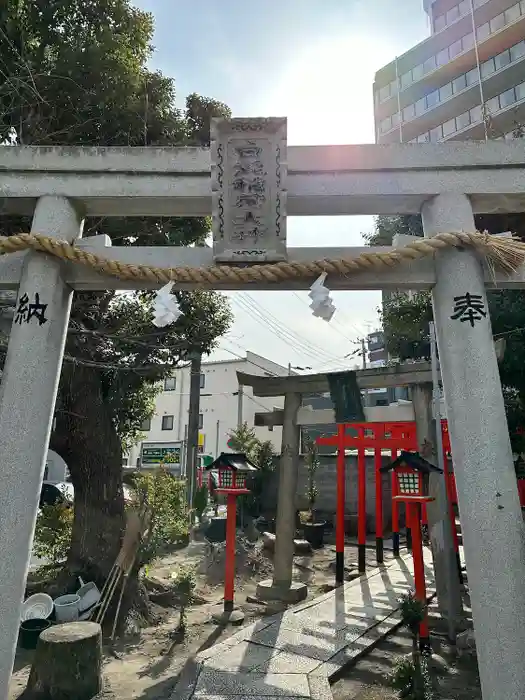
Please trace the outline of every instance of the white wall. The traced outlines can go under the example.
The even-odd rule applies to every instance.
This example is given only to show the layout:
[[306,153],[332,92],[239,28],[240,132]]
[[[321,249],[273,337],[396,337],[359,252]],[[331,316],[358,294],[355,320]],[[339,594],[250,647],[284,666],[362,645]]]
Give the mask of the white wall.
[[[200,412],[202,416],[202,427],[201,432],[204,437],[204,453],[216,456],[223,451],[228,451],[227,443],[230,432],[237,426],[239,401],[236,372],[240,371],[249,374],[274,376],[289,374],[287,369],[251,352],[247,352],[246,359],[240,359],[202,363],[204,385],[201,389]],[[174,391],[164,391],[156,398],[156,410],[151,422],[151,429],[145,435],[144,442],[181,442],[185,440],[188,420],[190,373],[189,366],[175,371],[176,387]],[[283,407],[283,398],[264,398],[254,397],[252,389],[244,386],[242,406],[242,419],[250,426],[254,426],[254,413]],[[281,451],[281,428],[275,428],[271,431],[264,427],[256,427],[256,434],[262,440],[271,440],[276,450]],[[141,443],[132,449],[128,459],[128,465],[135,466],[140,455]],[[173,416],[173,428],[169,430],[162,430],[162,416]]]

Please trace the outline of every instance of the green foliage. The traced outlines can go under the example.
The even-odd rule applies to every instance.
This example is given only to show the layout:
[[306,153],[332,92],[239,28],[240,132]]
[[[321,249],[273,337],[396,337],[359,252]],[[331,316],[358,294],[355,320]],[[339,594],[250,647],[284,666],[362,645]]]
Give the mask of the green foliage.
[[374,232],[363,235],[369,246],[391,246],[395,235],[404,235],[423,236],[423,231],[421,217],[418,215],[413,215],[403,216],[399,215],[393,216],[386,216],[383,215],[375,217],[374,228]]
[[249,485],[251,493],[241,497],[239,501],[243,509],[253,517],[257,517],[262,514],[263,505],[262,501],[265,483],[275,470],[274,458],[275,452],[271,441],[262,441],[256,436],[255,429],[248,427],[247,422],[229,433],[229,437],[231,441],[233,451],[244,453],[253,464],[258,468],[258,472],[251,477]]
[[405,698],[409,700],[432,700],[433,696],[431,679],[425,657],[421,656],[419,649],[419,627],[426,614],[426,605],[417,599],[413,593],[409,592],[399,599],[402,622],[410,631],[412,636],[412,659],[403,658],[395,666],[391,679],[392,686],[399,691],[400,698]]
[[196,514],[200,521],[208,506],[208,490],[207,485],[203,484],[199,487],[197,487],[193,498],[193,508]]
[[419,630],[420,623],[424,620],[426,612],[426,605],[415,597],[413,593],[410,592],[400,597],[400,611],[403,624],[410,630],[413,635],[417,635]]
[[409,296],[405,294],[396,294],[384,300],[381,317],[385,333],[387,349],[390,355],[402,361],[408,359],[430,359],[430,347],[429,324],[433,319],[430,293],[426,291],[420,291]]
[[180,568],[171,574],[171,582],[172,588],[179,601],[179,626],[178,631],[184,634],[186,627],[186,609],[192,602],[194,598],[197,581],[195,568],[190,566],[180,567]]
[[138,559],[141,566],[149,564],[162,554],[168,550],[170,546],[185,539],[188,535],[188,518],[187,514],[185,482],[174,478],[165,468],[160,468],[151,473],[143,472],[134,473],[131,484],[136,496],[136,505],[145,506],[150,514],[149,526],[147,534],[141,545]]
[[[0,4],[0,144],[5,139],[17,144],[47,146],[153,146],[206,145],[209,141],[209,120],[215,116],[229,116],[229,109],[223,103],[191,94],[184,110],[177,109],[174,79],[148,69],[154,29],[153,16],[133,6],[129,0],[6,0]],[[159,383],[194,350],[210,353],[233,320],[225,296],[205,291],[177,293],[183,315],[176,323],[160,330],[152,324],[151,294],[101,292],[75,294],[66,348],[77,364],[64,363],[57,401],[56,427],[50,445],[67,461],[75,488],[83,488],[87,502],[113,514],[116,530],[122,530],[123,505],[119,485],[122,449],[128,449],[140,436],[140,424],[151,415],[153,399]],[[115,245],[201,245],[210,233],[210,217],[134,217],[86,218],[84,236],[107,234]],[[1,213],[2,234],[7,235],[30,229],[30,219]],[[94,548],[100,537],[86,539],[75,553],[75,560],[97,561],[102,557]],[[85,448],[90,434],[101,438]],[[96,489],[104,474],[108,488]]]
[[62,563],[66,559],[71,541],[73,518],[73,508],[65,504],[43,506],[37,516],[33,546],[33,552],[36,557],[47,560],[55,564]]
[[426,660],[421,657],[419,670],[420,678],[420,684],[416,677],[418,672],[412,659],[405,657],[399,659],[395,665],[390,676],[390,681],[393,689],[398,691],[399,697],[405,700],[433,700],[434,696],[431,678]]
[[311,514],[311,521],[315,522],[315,505],[318,494],[318,489],[316,483],[316,475],[320,464],[318,447],[315,441],[309,435],[305,433],[303,437],[303,441],[305,448],[305,461],[307,469],[307,497],[309,505],[309,509]]

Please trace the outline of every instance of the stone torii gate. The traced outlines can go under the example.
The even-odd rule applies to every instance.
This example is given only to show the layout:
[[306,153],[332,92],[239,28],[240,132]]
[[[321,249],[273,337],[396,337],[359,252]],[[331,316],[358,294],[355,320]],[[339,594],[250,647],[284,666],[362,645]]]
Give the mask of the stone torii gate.
[[[0,288],[19,290],[0,393],[0,462],[2,473],[0,496],[0,618],[0,700],[6,699],[18,632],[20,606],[28,563],[73,291],[82,290],[155,288],[171,280],[180,288],[246,289],[305,289],[325,270],[329,289],[431,289],[452,447],[457,464],[456,477],[477,642],[482,689],[485,700],[521,700],[525,692],[525,624],[525,539],[485,291],[485,287],[525,287],[524,267],[508,277],[485,266],[477,251],[494,253],[496,244],[474,234],[474,213],[525,212],[525,155],[521,141],[509,142],[366,146],[286,147],[286,119],[237,119],[214,124],[211,148],[70,148],[0,147],[0,190],[4,213],[32,214],[32,235],[0,240],[0,252],[14,252],[0,260]],[[426,241],[417,241],[404,249],[286,248],[286,216],[399,214],[422,213]],[[201,216],[213,214],[214,248],[112,247],[105,235],[81,240],[84,216]]]

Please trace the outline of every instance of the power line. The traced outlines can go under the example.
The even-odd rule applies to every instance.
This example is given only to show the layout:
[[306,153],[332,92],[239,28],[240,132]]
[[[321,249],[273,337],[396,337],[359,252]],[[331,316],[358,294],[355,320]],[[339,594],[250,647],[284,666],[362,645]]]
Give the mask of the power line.
[[242,298],[238,298],[233,300],[242,310],[249,314],[251,318],[264,325],[274,335],[282,342],[295,352],[300,351],[310,358],[319,359],[319,355],[313,350],[308,347],[307,343],[294,336],[291,332],[266,316],[260,308],[254,304],[251,300],[247,300]]
[[336,359],[332,355],[302,336],[286,327],[281,321],[265,308],[256,303],[254,299],[247,294],[241,294],[239,299],[234,299],[243,310],[255,315],[271,330],[274,335],[287,344],[295,351],[299,350],[311,358],[316,360],[323,359]]

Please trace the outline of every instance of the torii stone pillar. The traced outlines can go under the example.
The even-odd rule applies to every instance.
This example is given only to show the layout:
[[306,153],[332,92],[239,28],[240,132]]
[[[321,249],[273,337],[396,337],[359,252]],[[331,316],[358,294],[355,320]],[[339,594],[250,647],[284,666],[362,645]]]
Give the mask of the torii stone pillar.
[[298,482],[298,463],[300,444],[300,429],[298,425],[297,416],[301,403],[301,394],[289,392],[285,393],[282,440],[282,449],[279,468],[279,484],[276,525],[276,535],[274,559],[274,579],[260,582],[257,587],[257,597],[263,600],[280,600],[291,603],[298,602],[305,599],[307,595],[307,588],[305,584],[292,581],[296,507],[296,497]]
[[[445,474],[435,473],[429,477],[429,491],[434,500],[427,504],[427,512],[430,538],[432,550],[438,605],[441,614],[448,624],[448,636],[451,642],[455,641],[459,626],[463,618],[463,611],[456,555],[453,544],[452,526],[449,514],[449,504],[446,487]],[[419,449],[422,456],[434,465],[439,466],[436,445],[436,430],[441,428],[439,415],[435,421],[432,415],[432,383],[410,386],[410,394],[413,405]]]
[[[435,262],[437,279],[432,295],[442,376],[449,427],[477,646],[483,700],[522,700],[525,696],[525,665],[523,661],[525,646],[525,529],[521,512],[496,355],[493,342],[482,265],[472,249],[449,249],[437,254]],[[425,236],[430,237],[442,232],[475,231],[473,212],[469,199],[464,194],[446,193],[435,197],[424,204],[422,214]]]
[[[4,553],[0,565],[0,618],[3,624],[0,639],[0,700],[7,698],[10,677],[14,659],[20,621],[20,606],[23,598],[41,486],[54,411],[73,291],[63,281],[61,260],[33,252],[28,255],[23,267],[2,380],[0,400],[0,551]],[[32,225],[33,232],[72,241],[81,236],[82,220],[71,201],[61,197],[45,196],[37,202]]]

